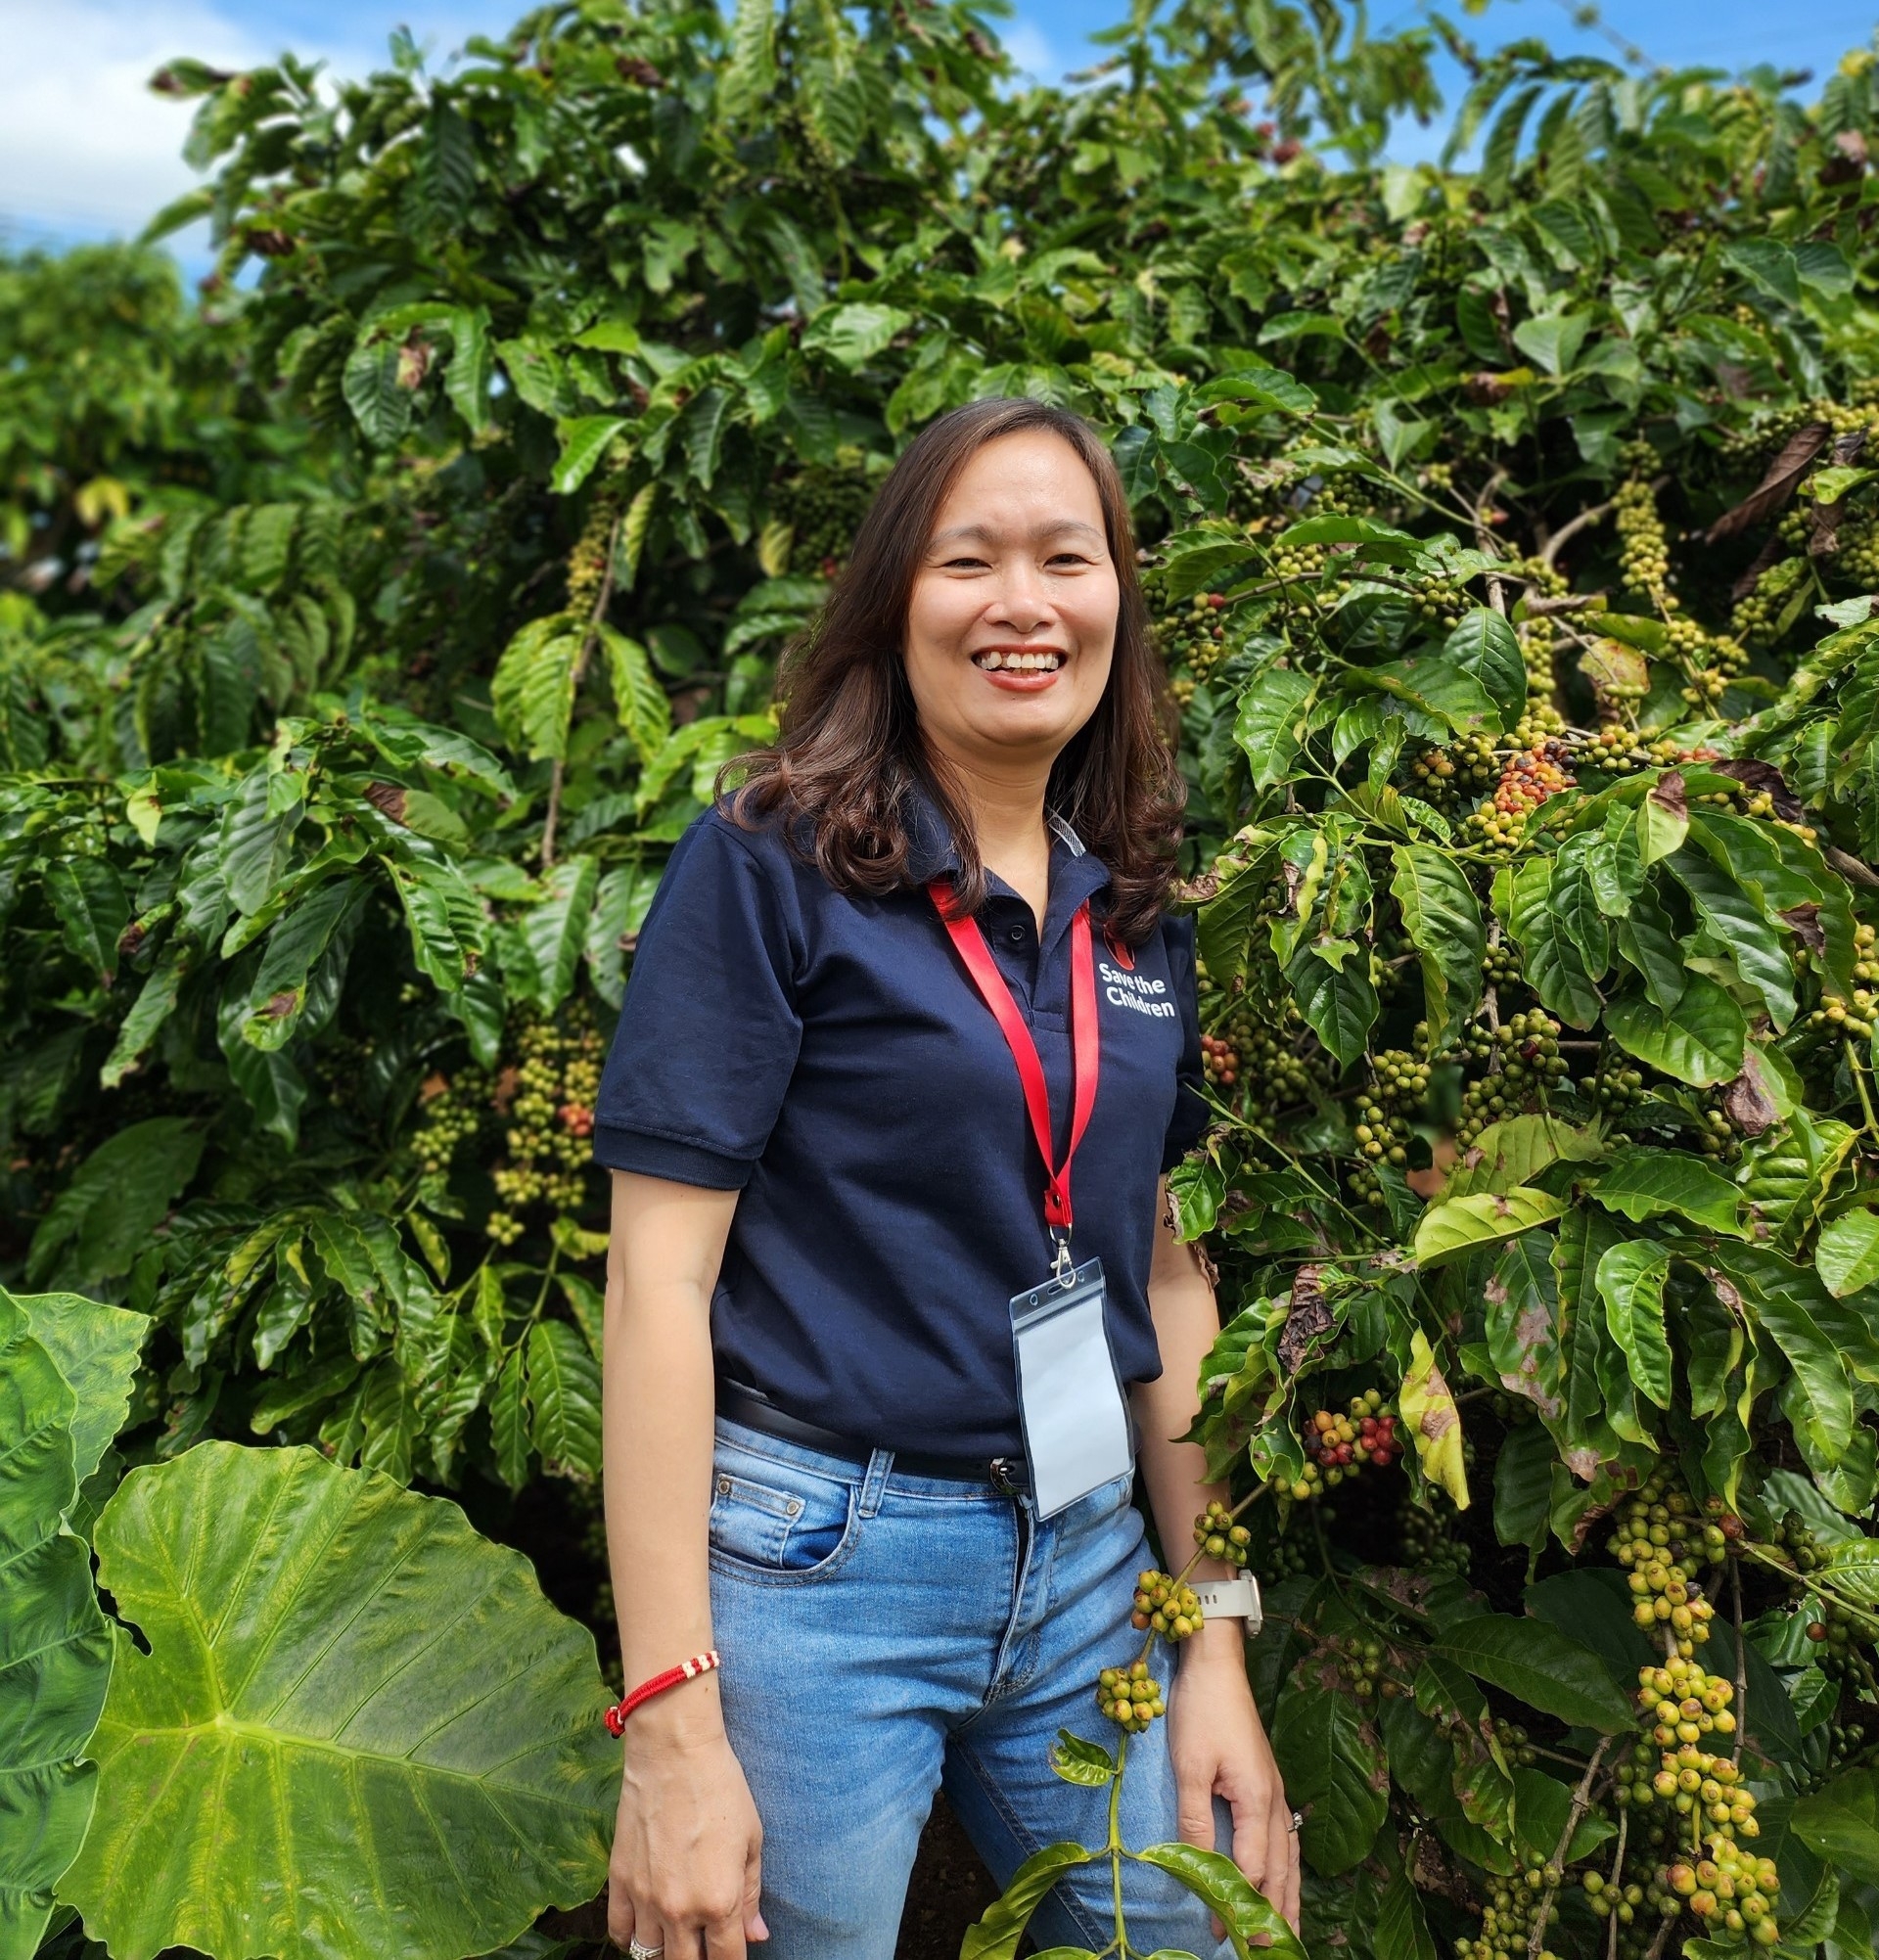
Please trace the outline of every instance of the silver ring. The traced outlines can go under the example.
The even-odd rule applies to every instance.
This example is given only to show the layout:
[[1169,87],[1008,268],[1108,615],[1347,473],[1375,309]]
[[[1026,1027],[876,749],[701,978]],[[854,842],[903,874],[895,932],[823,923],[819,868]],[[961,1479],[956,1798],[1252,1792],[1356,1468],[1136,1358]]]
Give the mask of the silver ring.
[[665,1950],[663,1945],[644,1945],[635,1938],[630,1940],[627,1949],[628,1960],[661,1960]]
[[1291,1813],[1288,1829],[1291,1834],[1296,1834],[1301,1830],[1304,1820],[1303,1813],[1295,1809]]

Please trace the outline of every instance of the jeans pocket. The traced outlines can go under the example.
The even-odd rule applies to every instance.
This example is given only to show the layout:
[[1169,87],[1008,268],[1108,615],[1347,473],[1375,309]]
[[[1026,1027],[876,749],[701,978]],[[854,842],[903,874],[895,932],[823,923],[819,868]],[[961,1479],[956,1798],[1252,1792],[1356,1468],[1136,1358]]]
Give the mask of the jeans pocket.
[[844,1559],[858,1527],[856,1489],[851,1483],[818,1475],[799,1465],[720,1444],[715,1453],[709,1533],[712,1561],[732,1569],[776,1580],[810,1578],[833,1568]]

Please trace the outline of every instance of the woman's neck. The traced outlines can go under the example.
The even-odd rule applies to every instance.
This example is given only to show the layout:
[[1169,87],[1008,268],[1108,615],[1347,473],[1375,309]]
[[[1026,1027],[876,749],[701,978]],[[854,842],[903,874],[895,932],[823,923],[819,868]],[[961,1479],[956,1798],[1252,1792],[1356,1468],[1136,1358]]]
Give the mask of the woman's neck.
[[1031,902],[1041,923],[1048,886],[1049,841],[1044,819],[1049,762],[987,768],[981,762],[948,755],[941,758],[968,811],[980,860]]

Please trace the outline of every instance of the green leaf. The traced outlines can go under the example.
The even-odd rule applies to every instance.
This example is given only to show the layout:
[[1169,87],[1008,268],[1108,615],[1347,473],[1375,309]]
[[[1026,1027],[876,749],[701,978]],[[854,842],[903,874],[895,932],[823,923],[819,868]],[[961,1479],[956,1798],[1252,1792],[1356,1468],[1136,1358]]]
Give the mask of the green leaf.
[[1744,888],[1726,865],[1720,864],[1703,850],[1687,844],[1668,859],[1669,867],[1690,896],[1702,921],[1725,947],[1742,981],[1760,993],[1776,1030],[1784,1030],[1792,1021],[1796,1010],[1792,960],[1782,938],[1768,919],[1758,896]]
[[1287,778],[1301,746],[1305,710],[1314,688],[1308,677],[1290,667],[1266,666],[1241,696],[1234,726],[1234,739],[1251,763],[1255,788],[1270,788]]
[[1665,1013],[1644,996],[1621,996],[1606,1007],[1606,1030],[1627,1052],[1678,1080],[1703,1089],[1732,1079],[1741,1071],[1748,1026],[1741,1010],[1724,988],[1701,974],[1689,974],[1675,1007]]
[[1836,1298],[1844,1298],[1879,1281],[1879,1212],[1866,1208],[1856,1208],[1843,1213],[1822,1226],[1815,1247],[1815,1265],[1822,1281]]
[[343,394],[369,447],[388,450],[402,437],[410,424],[414,395],[399,384],[400,349],[393,341],[367,340],[356,346],[345,360],[343,379]]
[[111,1664],[111,1638],[96,1603],[87,1545],[61,1523],[77,1495],[72,1424],[77,1399],[45,1346],[32,1336],[22,1305],[0,1289],[0,1815],[8,1820],[0,1841],[0,1952],[9,1960],[31,1960],[54,1904],[53,1889],[80,1848],[93,1808],[97,1771],[81,1761],[105,1699]]
[[[1573,1794],[1569,1786],[1554,1776],[1531,1766],[1519,1766],[1513,1771],[1516,1791],[1515,1810],[1518,1840],[1534,1863],[1544,1864],[1552,1860],[1570,1818]],[[1616,1835],[1617,1825],[1594,1814],[1581,1817],[1567,1847],[1567,1863],[1588,1857],[1596,1847]]]
[[671,733],[670,702],[654,671],[644,646],[605,624],[599,628],[602,646],[606,654],[618,719],[630,738],[643,762],[650,762],[659,752]]
[[27,1278],[35,1285],[57,1274],[78,1285],[126,1273],[194,1173],[205,1142],[201,1128],[186,1117],[156,1117],[120,1129],[93,1151],[51,1204],[34,1234],[27,1260]]
[[527,971],[507,973],[512,992],[551,1013],[571,994],[585,942],[599,879],[599,860],[583,855],[560,860],[542,881],[543,897],[522,915],[518,931],[528,955]]
[[1590,315],[1585,313],[1536,316],[1520,323],[1512,329],[1512,338],[1517,347],[1548,375],[1562,377],[1571,371],[1592,323]]
[[1879,1885],[1879,1770],[1868,1766],[1849,1770],[1795,1804],[1789,1819],[1789,1831],[1829,1863],[1863,1885]]
[[1853,1430],[1855,1405],[1842,1347],[1825,1332],[1816,1313],[1832,1305],[1813,1273],[1761,1248],[1723,1244],[1698,1255],[1729,1307],[1744,1312],[1770,1337],[1789,1362],[1804,1396],[1812,1450],[1828,1463],[1836,1462],[1845,1450]]
[[447,994],[459,990],[479,971],[484,951],[484,917],[481,904],[457,868],[437,846],[409,833],[390,840],[380,859],[398,895],[405,917],[414,958],[421,971]]
[[1017,1868],[1001,1896],[966,1932],[960,1948],[960,1960],[1012,1960],[1034,1909],[1064,1872],[1093,1861],[1097,1854],[1077,1844],[1066,1842],[1047,1846],[1030,1856]]
[[1628,1240],[1613,1246],[1600,1256],[1595,1281],[1605,1303],[1608,1330],[1627,1359],[1632,1384],[1661,1409],[1670,1407],[1673,1366],[1665,1324],[1664,1292],[1670,1269],[1670,1250],[1660,1242]]
[[1378,1902],[1372,1943],[1376,1960],[1438,1960],[1437,1948],[1429,1930],[1422,1901],[1406,1866],[1396,1873]]
[[1668,1015],[1681,999],[1687,978],[1681,949],[1669,917],[1649,887],[1634,896],[1625,917],[1617,923],[1616,937],[1619,953],[1640,975],[1648,1002]]
[[831,307],[818,314],[802,337],[803,348],[824,351],[840,366],[851,374],[886,349],[894,339],[913,323],[913,315],[902,309],[873,302],[855,302]]
[[1484,1192],[1433,1204],[1419,1219],[1412,1247],[1417,1265],[1426,1271],[1463,1257],[1478,1248],[1495,1244],[1562,1216],[1568,1208],[1563,1201],[1535,1188],[1517,1187],[1504,1193]]
[[627,418],[603,414],[563,420],[556,427],[562,449],[551,476],[551,488],[559,495],[573,495],[605,456],[616,437],[632,425]]
[[60,1889],[117,1960],[146,1960],[172,1944],[216,1954],[326,1960],[338,1952],[446,1960],[502,1946],[548,1905],[571,1907],[592,1896],[604,1881],[617,1752],[598,1717],[606,1697],[591,1634],[548,1606],[526,1558],[478,1536],[456,1505],[407,1492],[380,1475],[343,1470],[311,1449],[203,1443],[171,1462],[131,1471],[97,1527],[101,1580],[150,1644],[145,1654],[123,1638],[94,1750],[100,1768],[97,1813],[79,1858]]
[[1626,1145],[1617,1150],[1599,1173],[1594,1195],[1599,1203],[1635,1222],[1670,1213],[1678,1214],[1705,1229],[1736,1237],[1748,1237],[1748,1229],[1740,1219],[1741,1194],[1729,1180],[1692,1155]]
[[310,895],[287,911],[270,932],[248,998],[250,1005],[241,1024],[242,1038],[261,1050],[280,1050],[298,1032],[308,1000],[310,976],[337,938],[343,943],[365,896],[367,881],[354,877],[331,880],[315,888]]
[[1486,1614],[1445,1625],[1433,1651],[1480,1679],[1569,1724],[1611,1736],[1625,1732],[1632,1723],[1630,1707],[1597,1655],[1543,1621],[1528,1618]]
[[1599,1158],[1604,1145],[1596,1128],[1576,1128],[1560,1118],[1544,1114],[1527,1114],[1501,1119],[1484,1129],[1450,1170],[1439,1196],[1444,1199],[1483,1193],[1504,1193],[1532,1181],[1545,1167],[1558,1161],[1587,1162]]
[[1271,1739],[1290,1800],[1305,1814],[1300,1836],[1301,1852],[1316,1872],[1329,1878],[1349,1870],[1368,1855],[1387,1815],[1388,1775],[1382,1747],[1354,1702],[1334,1690],[1314,1685],[1298,1685],[1281,1696]]
[[1503,1388],[1532,1401],[1548,1424],[1558,1422],[1567,1412],[1560,1338],[1558,1286],[1552,1262],[1553,1239],[1544,1232],[1536,1231],[1516,1238],[1504,1248],[1484,1289],[1485,1332],[1491,1360]]
[[1756,286],[1772,296],[1797,306],[1800,299],[1799,276],[1794,251],[1790,247],[1765,237],[1749,237],[1730,240],[1722,248],[1722,258]]
[[1218,1852],[1183,1844],[1166,1844],[1148,1847],[1137,1854],[1140,1861],[1169,1872],[1208,1906],[1225,1927],[1237,1960],[1250,1960],[1255,1951],[1280,1956],[1280,1960],[1306,1960],[1306,1953],[1280,1915],[1239,1871],[1232,1859]]
[[257,912],[276,891],[284,875],[300,813],[298,801],[277,812],[270,793],[273,780],[261,769],[250,771],[224,812],[219,839],[220,872],[228,897],[243,915]]
[[564,759],[585,644],[582,630],[565,615],[554,615],[522,627],[500,657],[491,684],[491,706],[506,740],[532,759]]
[[527,1416],[525,1351],[520,1344],[505,1356],[490,1402],[491,1438],[498,1474],[511,1490],[520,1490],[528,1481],[531,1450]]
[[1404,933],[1420,957],[1431,1050],[1441,1050],[1449,1027],[1469,1017],[1480,997],[1486,941],[1479,903],[1462,868],[1449,854],[1431,845],[1414,843],[1394,846],[1395,876],[1391,889],[1400,909]]
[[1285,968],[1301,1014],[1328,1051],[1346,1068],[1365,1054],[1369,1031],[1379,1012],[1378,997],[1366,972],[1367,960],[1361,952],[1336,969],[1321,958],[1306,942]]
[[1117,1776],[1117,1762],[1109,1752],[1100,1745],[1077,1736],[1067,1729],[1060,1729],[1055,1743],[1050,1747],[1049,1757],[1053,1772],[1065,1781],[1086,1787],[1107,1787]]
[[[139,1358],[152,1323],[146,1315],[67,1293],[11,1296],[25,1317],[27,1333],[44,1347],[76,1398],[71,1427],[74,1481],[81,1485],[92,1476],[126,1418]],[[10,1298],[0,1288],[0,1300]]]
[[[1525,978],[1545,1006],[1575,1027],[1589,1028],[1597,1022],[1601,1006],[1592,966],[1570,929],[1598,914],[1583,861],[1537,856],[1519,864],[1507,886],[1509,896],[1503,920],[1522,949]],[[1599,918],[1595,934],[1603,935],[1607,929]]]
[[530,1329],[527,1345],[527,1390],[531,1419],[531,1437],[547,1468],[585,1479],[598,1478],[601,1467],[601,1383],[598,1363],[575,1329],[565,1322],[542,1320]]
[[64,941],[90,974],[109,986],[115,979],[118,963],[117,942],[129,920],[129,904],[120,876],[109,860],[91,855],[54,858],[45,873],[47,895],[59,919]]
[[1444,656],[1480,682],[1499,709],[1502,726],[1512,729],[1525,710],[1529,686],[1526,665],[1516,633],[1504,615],[1487,607],[1475,607],[1463,615],[1444,641]]
[[175,1008],[184,972],[184,949],[173,940],[162,952],[117,1030],[111,1052],[100,1071],[99,1081],[106,1089],[117,1088],[128,1075],[135,1071]]

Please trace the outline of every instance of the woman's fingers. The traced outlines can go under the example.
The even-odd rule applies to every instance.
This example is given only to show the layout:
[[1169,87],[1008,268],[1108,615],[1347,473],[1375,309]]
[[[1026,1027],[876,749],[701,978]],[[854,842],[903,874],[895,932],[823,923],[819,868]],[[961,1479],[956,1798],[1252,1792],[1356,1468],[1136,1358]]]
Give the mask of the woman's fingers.
[[744,1931],[747,1941],[760,1941],[769,1938],[768,1930],[760,1911],[760,1835],[752,1842],[748,1852],[744,1902]]
[[1182,1843],[1208,1849],[1214,1848],[1215,1835],[1213,1801],[1216,1768],[1213,1761],[1184,1763],[1177,1760],[1175,1766],[1177,1803],[1176,1816],[1178,1837]]

